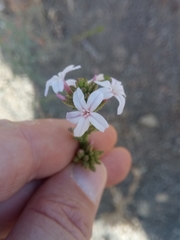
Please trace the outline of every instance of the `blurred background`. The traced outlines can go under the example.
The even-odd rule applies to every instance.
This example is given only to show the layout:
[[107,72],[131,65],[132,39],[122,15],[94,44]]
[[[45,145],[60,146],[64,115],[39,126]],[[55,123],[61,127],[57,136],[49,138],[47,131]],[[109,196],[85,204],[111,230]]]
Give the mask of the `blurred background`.
[[95,74],[105,73],[123,82],[127,98],[127,102],[122,116],[116,116],[118,102],[112,100],[101,112],[108,121],[117,129],[119,138],[118,144],[126,147],[131,151],[133,158],[133,167],[127,179],[122,183],[105,191],[94,225],[92,240],[180,240],[180,100],[180,0],[88,0],[0,0],[0,117],[18,121],[37,118],[64,118],[68,109],[51,92],[46,99],[43,94],[46,81],[70,64],[81,65],[81,69],[68,74],[68,78],[84,77],[91,79]]

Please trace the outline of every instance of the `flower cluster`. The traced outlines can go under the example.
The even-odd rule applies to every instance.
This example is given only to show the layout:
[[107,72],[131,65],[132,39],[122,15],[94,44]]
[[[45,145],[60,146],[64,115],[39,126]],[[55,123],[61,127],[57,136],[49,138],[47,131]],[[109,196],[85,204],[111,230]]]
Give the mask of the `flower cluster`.
[[81,66],[70,65],[61,72],[54,76],[46,82],[45,92],[44,95],[47,96],[50,86],[58,98],[64,103],[76,111],[66,113],[66,119],[70,122],[77,125],[76,126],[73,131],[74,135],[79,142],[80,146],[75,157],[74,162],[79,162],[85,167],[90,169],[95,170],[94,163],[100,163],[98,158],[102,151],[93,150],[92,147],[88,141],[88,136],[92,131],[97,130],[103,132],[110,126],[105,119],[96,111],[100,110],[111,97],[114,97],[118,100],[119,104],[117,111],[118,115],[122,113],[125,105],[125,100],[126,96],[121,82],[113,78],[105,76],[104,74],[95,75],[92,79],[88,80],[86,78],[70,79],[65,80],[65,77],[68,72],[81,68]]

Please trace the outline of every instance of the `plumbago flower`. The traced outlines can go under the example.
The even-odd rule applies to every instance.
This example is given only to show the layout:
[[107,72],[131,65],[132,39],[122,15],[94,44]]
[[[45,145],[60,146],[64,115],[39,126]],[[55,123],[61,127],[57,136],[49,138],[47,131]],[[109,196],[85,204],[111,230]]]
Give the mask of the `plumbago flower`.
[[126,95],[125,94],[124,89],[121,82],[113,78],[111,78],[111,82],[109,81],[105,81],[101,82],[99,81],[95,81],[97,84],[103,87],[98,90],[102,93],[103,93],[104,99],[109,99],[114,96],[119,102],[119,106],[117,110],[117,114],[120,115],[123,111],[125,104],[125,99]]
[[71,65],[67,67],[61,72],[59,72],[57,76],[55,75],[50,79],[46,82],[45,92],[44,95],[47,96],[49,89],[49,88],[51,85],[53,90],[57,95],[58,93],[59,92],[63,92],[64,88],[64,87],[68,86],[75,85],[76,80],[72,79],[66,80],[65,82],[65,77],[68,72],[81,68],[81,66],[78,66],[74,67],[74,65]]
[[93,111],[100,105],[103,99],[103,94],[97,90],[95,92],[91,93],[86,103],[83,92],[80,88],[77,88],[73,95],[73,101],[75,106],[78,110],[79,111],[69,112],[67,113],[66,118],[69,121],[75,124],[77,124],[76,128],[74,130],[74,136],[77,137],[81,137],[88,129],[91,123],[96,129],[97,129],[103,133],[105,129],[109,127],[109,125],[105,119],[99,114]]
[[95,82],[96,81],[100,81],[104,80],[104,74],[98,74],[100,75],[95,75],[93,78],[88,81],[88,83]]
[[[79,147],[74,157],[73,162],[81,164],[83,167],[88,168],[95,171],[95,165],[100,163],[99,157],[102,153],[102,151],[94,149],[92,143],[89,142],[88,137],[91,132],[98,130],[102,132],[110,126],[107,122],[104,117],[97,113],[106,103],[108,99],[112,97],[116,97],[119,102],[119,105],[117,110],[117,114],[121,114],[124,108],[126,96],[121,82],[113,78],[108,77],[103,74],[95,75],[90,81],[85,78],[71,79],[65,80],[65,76],[68,72],[81,68],[78,66],[70,65],[57,75],[52,77],[51,79],[47,81],[45,89],[45,96],[47,96],[50,85],[51,86],[57,97],[62,100],[62,102],[73,109],[74,111],[66,113],[66,119],[75,125],[74,130],[73,128],[69,129],[73,134],[75,138],[79,143]],[[102,86],[99,89],[98,86]],[[63,94],[59,94],[60,91]]]

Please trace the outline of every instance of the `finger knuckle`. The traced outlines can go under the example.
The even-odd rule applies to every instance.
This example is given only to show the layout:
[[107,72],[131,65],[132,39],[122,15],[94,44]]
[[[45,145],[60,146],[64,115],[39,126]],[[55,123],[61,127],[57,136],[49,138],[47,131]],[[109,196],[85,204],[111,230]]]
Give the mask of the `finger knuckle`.
[[56,223],[62,227],[76,239],[81,240],[87,240],[91,238],[92,232],[90,221],[82,207],[83,204],[77,202],[73,199],[68,199],[57,201],[53,199],[41,198],[36,205],[33,210],[34,210],[40,214],[42,214],[49,218],[51,221],[55,221]]

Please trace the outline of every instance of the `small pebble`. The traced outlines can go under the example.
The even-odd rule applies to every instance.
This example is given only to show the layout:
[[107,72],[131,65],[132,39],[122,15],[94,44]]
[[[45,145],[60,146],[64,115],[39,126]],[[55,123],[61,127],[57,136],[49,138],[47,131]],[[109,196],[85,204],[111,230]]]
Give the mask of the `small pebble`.
[[159,126],[159,122],[157,118],[154,114],[148,114],[143,116],[139,119],[139,123],[145,126],[150,128],[154,128]]

